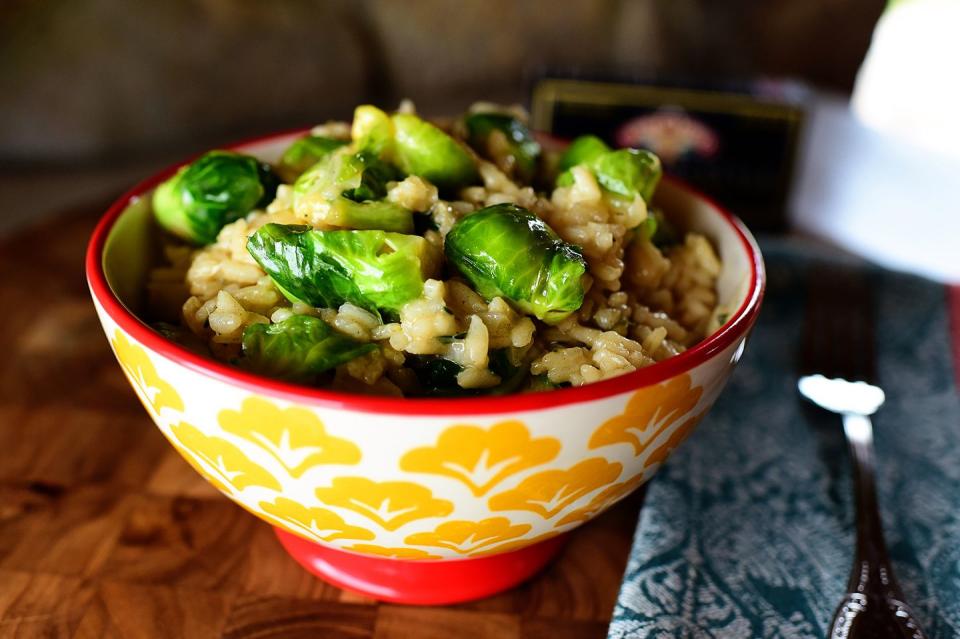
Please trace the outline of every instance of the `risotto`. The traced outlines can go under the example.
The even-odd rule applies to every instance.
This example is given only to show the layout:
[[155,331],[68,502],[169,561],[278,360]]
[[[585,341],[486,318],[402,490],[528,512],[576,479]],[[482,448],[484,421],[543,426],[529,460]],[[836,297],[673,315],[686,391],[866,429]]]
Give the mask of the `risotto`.
[[627,373],[678,354],[703,339],[725,319],[714,287],[722,264],[706,237],[676,228],[651,202],[661,174],[659,159],[643,149],[612,149],[593,135],[578,138],[562,151],[546,151],[527,128],[523,111],[478,105],[447,127],[420,119],[408,103],[392,115],[368,105],[357,108],[352,124],[331,121],[293,143],[273,166],[238,153],[212,150],[157,187],[152,200],[154,215],[164,233],[166,264],[151,271],[147,287],[156,328],[191,349],[254,372],[304,384],[361,393],[401,396],[446,396],[519,392],[581,385]]

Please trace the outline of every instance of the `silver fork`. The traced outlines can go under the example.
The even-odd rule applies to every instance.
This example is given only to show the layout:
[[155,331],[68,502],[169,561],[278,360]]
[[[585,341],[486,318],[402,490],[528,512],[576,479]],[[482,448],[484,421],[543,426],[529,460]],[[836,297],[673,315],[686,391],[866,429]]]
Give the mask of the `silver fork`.
[[835,611],[828,639],[899,638],[926,639],[896,582],[884,539],[877,501],[871,417],[885,401],[884,391],[875,382],[873,311],[869,287],[863,275],[819,269],[810,274],[801,366],[798,388],[801,395],[821,408],[840,415],[852,460],[856,501],[856,553],[845,595]]

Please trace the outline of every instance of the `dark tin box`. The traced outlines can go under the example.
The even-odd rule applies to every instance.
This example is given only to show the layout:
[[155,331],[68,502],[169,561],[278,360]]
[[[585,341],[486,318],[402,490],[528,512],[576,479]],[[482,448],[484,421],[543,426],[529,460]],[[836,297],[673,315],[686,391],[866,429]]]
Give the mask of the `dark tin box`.
[[667,172],[681,178],[718,200],[757,231],[781,231],[786,229],[786,203],[791,181],[806,91],[796,83],[765,80],[753,83],[710,88],[633,84],[550,78],[539,80],[533,88],[532,127],[565,139],[586,133],[596,134],[615,146],[645,147],[660,155]]

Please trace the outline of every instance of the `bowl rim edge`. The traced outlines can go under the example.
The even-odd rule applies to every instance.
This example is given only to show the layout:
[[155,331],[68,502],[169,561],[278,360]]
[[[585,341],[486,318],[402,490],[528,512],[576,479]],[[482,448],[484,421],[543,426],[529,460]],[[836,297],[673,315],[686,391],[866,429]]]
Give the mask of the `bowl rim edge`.
[[[174,164],[139,182],[113,202],[98,222],[89,241],[85,257],[86,278],[93,298],[117,326],[147,349],[174,363],[232,386],[291,403],[368,413],[427,417],[435,416],[492,415],[553,409],[603,399],[660,383],[691,370],[725,349],[747,333],[754,323],[759,312],[766,285],[765,267],[757,242],[739,219],[715,201],[676,177],[664,175],[664,180],[707,204],[710,209],[732,228],[748,258],[750,273],[747,295],[741,305],[718,330],[693,347],[675,356],[626,374],[585,385],[537,392],[490,396],[447,398],[403,398],[364,395],[304,386],[257,375],[195,353],[161,335],[133,313],[119,300],[107,282],[103,262],[103,254],[106,241],[120,215],[136,200],[199,155],[199,153]],[[219,147],[228,150],[239,151],[275,142],[283,138],[310,132],[305,128],[264,135]]]

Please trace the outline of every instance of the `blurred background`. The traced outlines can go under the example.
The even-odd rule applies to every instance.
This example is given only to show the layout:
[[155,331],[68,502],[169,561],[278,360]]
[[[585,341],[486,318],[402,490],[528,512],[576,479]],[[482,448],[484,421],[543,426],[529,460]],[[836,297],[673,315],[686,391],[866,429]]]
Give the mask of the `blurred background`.
[[[753,81],[765,77],[797,79],[845,110],[881,15],[890,6],[928,1],[836,0],[669,0],[493,0],[462,2],[446,0],[181,0],[121,2],[110,0],[6,0],[0,10],[0,173],[0,233],[50,214],[99,205],[156,169],[188,154],[244,137],[349,117],[354,105],[367,101],[390,108],[409,97],[426,116],[455,114],[477,99],[528,104],[533,83],[544,75],[632,78],[668,78],[673,82]],[[817,138],[817,119],[805,125],[804,139]],[[803,183],[810,171],[801,166],[797,183]],[[795,208],[810,205],[794,196]]]

